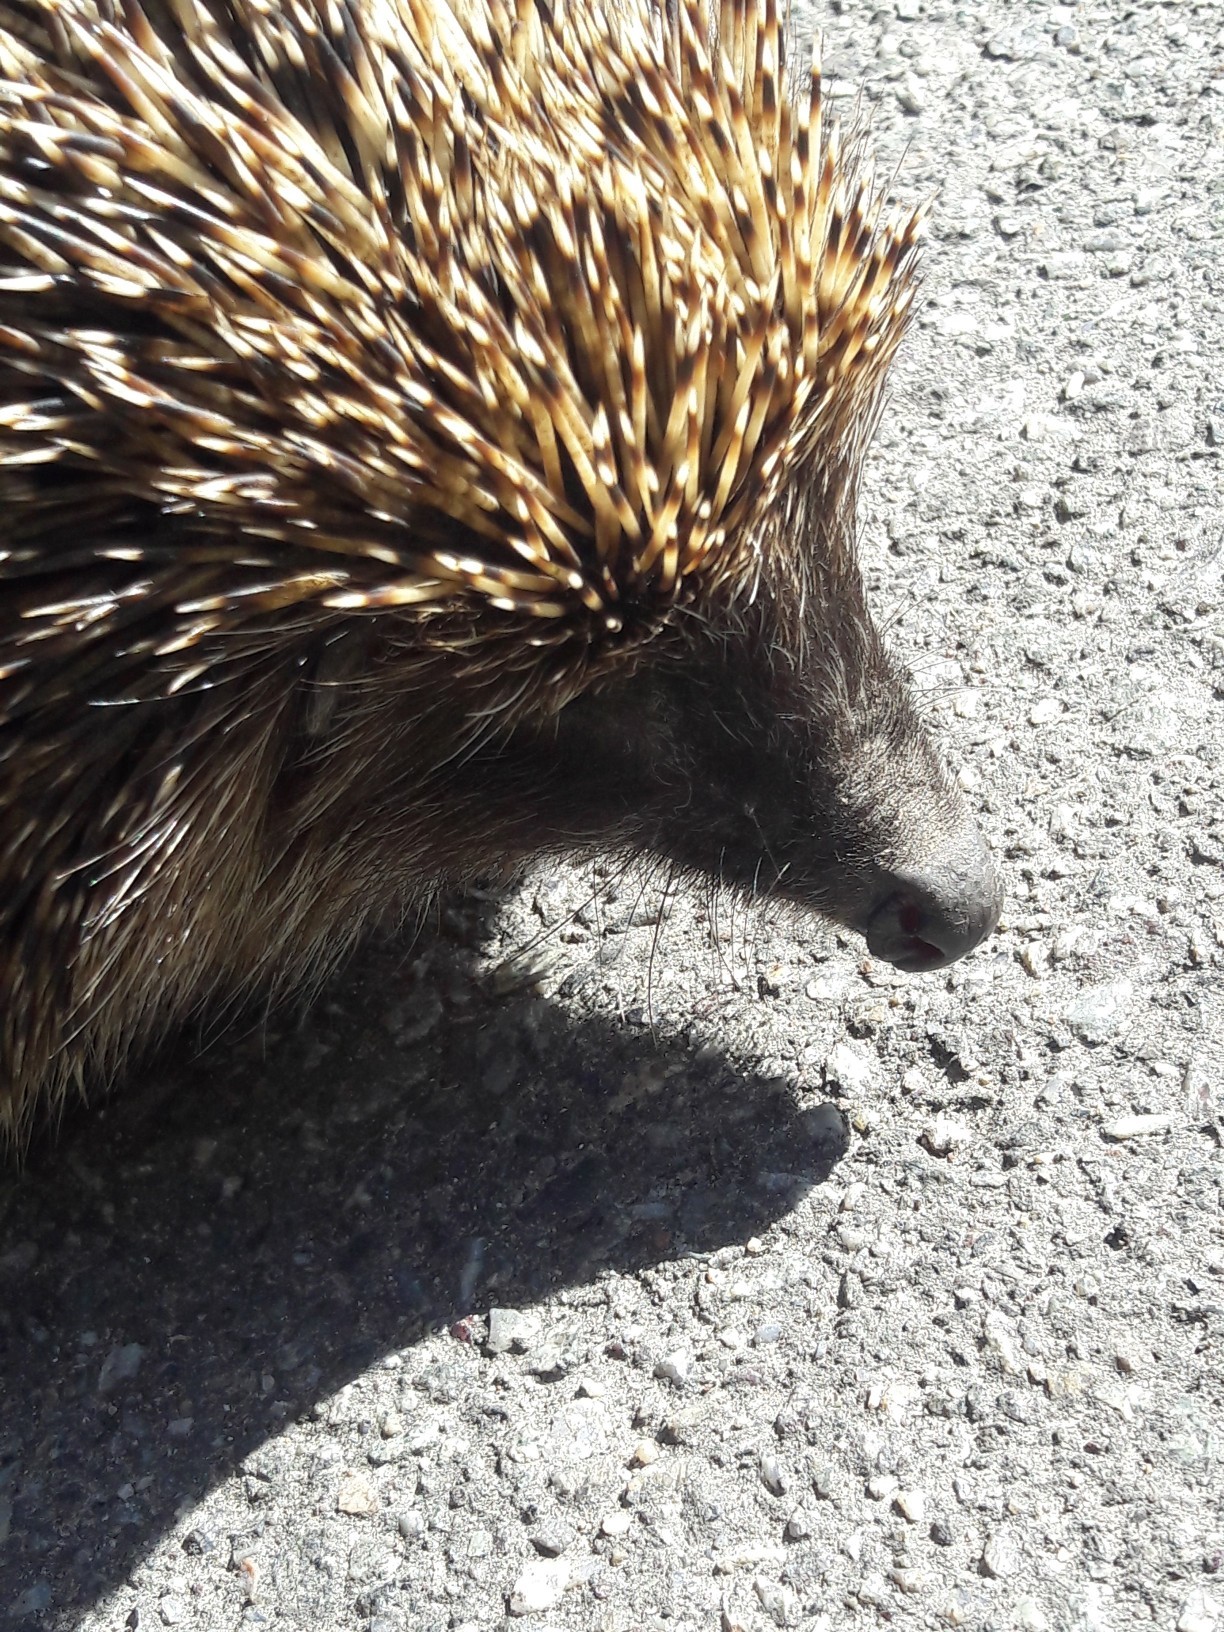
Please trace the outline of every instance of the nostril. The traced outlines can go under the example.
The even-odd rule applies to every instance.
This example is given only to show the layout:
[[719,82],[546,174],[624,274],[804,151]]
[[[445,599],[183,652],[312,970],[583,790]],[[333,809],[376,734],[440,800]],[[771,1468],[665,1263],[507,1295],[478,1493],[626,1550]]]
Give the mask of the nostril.
[[1002,906],[999,880],[986,850],[976,837],[969,855],[951,865],[925,874],[894,874],[887,880],[888,892],[877,902],[865,926],[869,952],[903,970],[916,972],[944,967],[973,950],[994,930]]
[[952,915],[929,901],[920,902],[910,897],[894,894],[878,905],[868,923],[866,936],[870,952],[904,970],[917,971],[942,967],[960,958],[977,946],[993,926],[976,913],[965,912]]
[[899,926],[906,935],[917,936],[922,922],[922,915],[918,907],[912,902],[903,901],[898,905],[897,915]]
[[963,954],[959,951],[950,951],[943,943],[947,940],[929,925],[924,914],[911,903],[894,904],[890,902],[877,909],[870,922],[867,936],[869,949],[873,954],[906,971],[917,972],[942,967]]

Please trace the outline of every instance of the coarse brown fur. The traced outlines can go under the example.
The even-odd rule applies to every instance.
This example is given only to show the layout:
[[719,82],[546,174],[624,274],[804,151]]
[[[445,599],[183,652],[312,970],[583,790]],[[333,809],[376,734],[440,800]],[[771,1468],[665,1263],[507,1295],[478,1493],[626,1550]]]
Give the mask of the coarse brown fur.
[[818,74],[792,105],[774,0],[730,0],[712,17],[698,0],[472,0],[461,12],[438,0],[0,0],[0,1132],[20,1143],[36,1107],[111,1076],[130,1049],[208,1000],[315,973],[368,925],[451,880],[547,851],[644,850],[739,885],[776,891],[860,927],[879,873],[917,861],[966,818],[866,612],[855,557],[854,490],[885,376],[912,301],[919,214],[891,213],[822,121]]

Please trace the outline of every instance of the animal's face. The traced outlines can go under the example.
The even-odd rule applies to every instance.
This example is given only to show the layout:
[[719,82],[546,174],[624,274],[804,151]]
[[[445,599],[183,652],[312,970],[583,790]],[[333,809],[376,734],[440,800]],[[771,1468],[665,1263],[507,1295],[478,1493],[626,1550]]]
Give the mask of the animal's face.
[[809,584],[816,598],[763,584],[754,602],[719,621],[692,615],[646,650],[636,668],[598,684],[542,726],[522,725],[497,750],[507,797],[529,800],[537,843],[611,845],[640,850],[753,895],[774,895],[810,908],[865,934],[872,951],[906,969],[933,968],[967,953],[994,928],[1000,908],[999,884],[990,857],[912,703],[908,688],[867,614],[857,574],[849,567],[836,585]]

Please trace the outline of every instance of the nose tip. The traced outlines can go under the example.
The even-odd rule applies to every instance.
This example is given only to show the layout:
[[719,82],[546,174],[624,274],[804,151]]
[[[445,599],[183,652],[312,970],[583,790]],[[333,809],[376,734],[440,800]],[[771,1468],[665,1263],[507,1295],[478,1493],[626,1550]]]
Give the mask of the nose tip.
[[943,968],[975,949],[996,927],[1002,907],[1002,885],[983,841],[974,833],[972,844],[963,844],[953,857],[940,857],[929,868],[895,873],[886,880],[883,892],[867,923],[866,940],[871,954],[909,973]]

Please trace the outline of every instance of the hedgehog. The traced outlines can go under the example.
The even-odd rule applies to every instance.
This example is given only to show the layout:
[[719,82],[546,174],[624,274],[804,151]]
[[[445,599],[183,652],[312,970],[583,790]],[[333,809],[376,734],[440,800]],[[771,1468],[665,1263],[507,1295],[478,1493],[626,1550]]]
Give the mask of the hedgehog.
[[819,914],[864,935],[870,952],[904,970],[936,969],[974,948],[997,923],[1000,885],[988,850],[866,605],[858,560],[856,496],[887,373],[913,309],[925,210],[893,204],[858,139],[827,116],[818,63],[795,70],[774,0],[269,0],[0,0],[0,1123],[10,1146],[203,1007],[317,980],[371,927],[428,903],[441,888],[550,856],[648,858],[739,893]]

